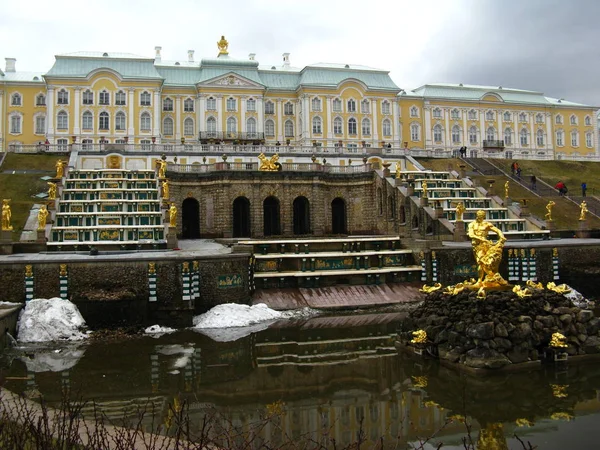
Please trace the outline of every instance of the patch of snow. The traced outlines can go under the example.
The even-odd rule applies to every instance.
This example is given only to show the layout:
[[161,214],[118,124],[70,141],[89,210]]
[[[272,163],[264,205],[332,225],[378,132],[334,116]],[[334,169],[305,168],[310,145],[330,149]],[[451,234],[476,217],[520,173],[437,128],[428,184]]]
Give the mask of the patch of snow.
[[589,300],[571,286],[567,286],[571,291],[563,295],[568,298],[572,301],[574,305],[580,308],[586,309],[594,306],[592,301]]
[[164,334],[168,334],[176,331],[176,329],[161,326],[157,324],[146,328],[144,331],[146,334],[150,334],[153,337],[157,338],[164,335]]
[[195,350],[194,346],[190,343],[185,346],[177,344],[166,345],[162,346],[157,346],[156,349],[157,353],[168,356],[178,356],[170,365],[173,371],[168,373],[179,373],[178,369],[186,367],[190,362],[191,357]]
[[25,364],[29,372],[61,372],[70,369],[76,365],[83,356],[85,352],[85,347],[80,346],[78,347],[64,347],[60,349],[37,349],[31,352],[27,352],[19,357]]
[[244,327],[222,328],[193,328],[194,331],[202,334],[217,342],[230,342],[238,340],[247,336],[267,329],[275,321],[268,321]]
[[20,303],[8,302],[4,301],[0,301],[0,306],[3,306],[10,307],[23,305]]
[[25,307],[20,313],[19,320],[17,326],[17,339],[21,342],[37,342],[60,341],[68,340],[73,341],[82,340],[86,338],[87,334],[82,332],[80,329],[86,326],[83,318],[75,305],[70,301],[55,297],[50,299],[34,299],[26,303]]

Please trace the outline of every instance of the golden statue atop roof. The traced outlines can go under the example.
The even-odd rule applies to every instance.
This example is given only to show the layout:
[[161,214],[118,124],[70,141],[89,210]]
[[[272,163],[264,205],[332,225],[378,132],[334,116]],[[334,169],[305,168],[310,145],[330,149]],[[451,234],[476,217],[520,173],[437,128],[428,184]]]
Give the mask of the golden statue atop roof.
[[228,42],[223,35],[221,38],[217,43],[217,44],[219,51],[219,55],[228,55]]

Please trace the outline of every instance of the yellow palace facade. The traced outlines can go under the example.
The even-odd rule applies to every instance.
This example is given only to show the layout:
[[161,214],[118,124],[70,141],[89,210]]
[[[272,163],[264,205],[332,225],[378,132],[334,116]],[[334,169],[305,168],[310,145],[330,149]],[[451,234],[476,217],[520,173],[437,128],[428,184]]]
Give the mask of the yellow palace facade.
[[292,67],[288,54],[284,52],[281,66],[261,66],[251,53],[247,60],[229,57],[227,41],[218,42],[218,57],[195,60],[193,51],[182,61],[163,61],[159,46],[153,59],[128,54],[83,52],[56,56],[54,66],[46,73],[18,72],[15,58],[6,58],[6,69],[0,72],[0,147],[3,152],[46,144],[46,148],[66,148],[74,143],[83,150],[106,144],[128,144],[140,149],[163,148],[209,144],[253,145],[336,148],[343,153],[361,152],[365,148],[385,148],[389,153],[410,152],[445,155],[465,146],[470,157],[502,152],[507,157],[551,159],[555,158],[594,159],[599,157],[595,107],[547,97],[539,92],[484,86],[432,84],[408,91],[399,88],[385,71],[363,66],[338,64],[315,64],[300,68]]

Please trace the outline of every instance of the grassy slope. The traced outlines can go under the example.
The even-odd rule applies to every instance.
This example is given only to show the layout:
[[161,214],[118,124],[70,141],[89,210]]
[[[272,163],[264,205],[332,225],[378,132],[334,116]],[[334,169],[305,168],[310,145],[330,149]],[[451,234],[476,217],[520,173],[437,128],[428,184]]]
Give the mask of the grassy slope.
[[[42,192],[47,192],[48,188],[47,182],[39,179],[44,176],[52,176],[56,175],[55,164],[60,157],[49,155],[29,155],[8,153],[0,169],[0,199],[11,199],[11,205],[13,233],[12,240],[19,240],[21,232],[29,215],[30,210],[34,203],[40,203],[44,201],[31,196]],[[16,170],[32,170],[36,173],[11,173]]]

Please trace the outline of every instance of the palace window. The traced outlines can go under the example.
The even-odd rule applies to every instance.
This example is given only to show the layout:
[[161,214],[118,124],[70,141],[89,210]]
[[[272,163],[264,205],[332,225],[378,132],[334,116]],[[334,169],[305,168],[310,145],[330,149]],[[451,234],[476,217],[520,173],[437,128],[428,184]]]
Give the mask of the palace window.
[[36,96],[36,106],[46,106],[46,97],[44,94],[40,94]]
[[419,111],[417,107],[415,106],[414,106],[410,108],[410,117],[416,118],[419,117]]
[[88,89],[89,90],[85,90],[82,95],[82,104],[85,105],[93,105],[94,101],[94,95],[92,91]]
[[370,136],[371,134],[371,122],[368,118],[364,118],[362,121],[362,135],[365,136]]
[[385,99],[382,103],[382,114],[390,114],[391,109],[390,106],[390,102],[386,100]]
[[349,99],[347,102],[347,112],[356,112],[356,101],[353,99]]
[[557,130],[556,133],[556,144],[559,148],[560,147],[564,146],[564,134],[563,130]]
[[434,142],[438,143],[442,142],[442,129],[441,125],[438,124],[433,127],[433,138]]
[[173,134],[173,119],[169,117],[167,117],[163,119],[163,134],[167,136],[172,136]]
[[59,151],[68,151],[68,140],[64,138],[60,138],[62,139],[57,139],[56,143]]
[[226,105],[227,111],[232,112],[237,110],[237,101],[233,97],[229,97],[226,102]]
[[493,111],[487,111],[486,114],[486,120],[491,121],[493,121],[495,116],[495,115]]
[[512,145],[512,129],[510,128],[506,128],[504,131],[504,143],[507,147],[508,146]]
[[143,106],[151,106],[151,95],[149,92],[145,91],[140,94],[140,105]]
[[593,133],[589,132],[587,132],[586,135],[586,146],[589,148],[593,147]]
[[106,112],[101,112],[99,115],[99,130],[109,130],[109,114]]
[[226,132],[231,134],[233,133],[237,133],[237,121],[235,117],[229,117],[226,122]]
[[339,98],[335,98],[332,102],[332,106],[333,112],[342,112],[342,102]]
[[270,119],[265,122],[265,135],[269,137],[274,137],[275,135],[275,128],[274,121]]
[[540,113],[539,112],[536,116],[536,123],[540,123],[540,124],[544,122],[544,118],[542,114]]
[[451,118],[455,120],[461,119],[460,118],[460,111],[457,109],[453,109],[451,112]]
[[184,102],[184,112],[193,112],[194,110],[194,100],[190,98],[187,98]]
[[120,111],[116,113],[115,118],[115,130],[119,131],[123,131],[126,130],[126,116],[124,112]]
[[523,112],[520,112],[518,118],[519,116],[519,122],[527,122],[527,114]]
[[10,133],[13,134],[21,134],[22,132],[22,118],[20,114],[14,114],[10,116]]
[[57,104],[62,105],[67,105],[69,102],[69,96],[68,92],[64,89],[62,89],[58,91],[57,96]]
[[93,147],[93,140],[91,139],[83,139],[82,142],[82,149],[85,150],[91,150]]
[[441,119],[442,115],[442,112],[440,108],[434,108],[432,112],[433,118],[440,119]]
[[472,144],[477,144],[478,142],[478,131],[477,127],[473,126],[471,126],[469,130],[469,143]]
[[22,104],[22,98],[20,94],[18,93],[13,93],[11,96],[11,106],[21,106]]
[[351,117],[348,121],[348,134],[351,135],[356,135],[357,133],[357,124],[356,119],[352,118]]
[[528,144],[528,133],[526,129],[524,127],[520,132],[520,142],[521,146],[527,146]]
[[125,106],[126,104],[126,94],[124,91],[120,90],[115,94],[115,104],[119,106]]
[[93,128],[93,114],[89,111],[85,111],[82,116],[82,129],[85,130],[92,130]]
[[193,136],[194,134],[194,122],[192,118],[189,117],[184,120],[184,135],[187,136]]
[[206,128],[208,133],[216,133],[217,129],[217,123],[215,118],[213,117],[208,117],[206,125],[208,126]]
[[414,123],[410,125],[411,135],[411,140],[414,141],[420,141],[420,126],[418,123]]
[[43,115],[37,115],[35,118],[35,134],[45,134],[46,130],[46,117]]
[[216,111],[216,100],[214,97],[210,97],[207,99],[206,106],[207,104],[206,109],[209,111]]
[[563,119],[562,115],[558,114],[557,114],[555,118],[555,123],[558,124],[563,124]]
[[146,112],[143,112],[140,117],[140,127],[141,131],[151,131],[151,117],[150,113]]
[[489,127],[487,130],[486,134],[486,138],[488,141],[492,141],[496,139],[496,131],[494,127]]
[[341,118],[340,117],[336,117],[333,124],[334,134],[339,135],[343,134],[343,123]]
[[293,137],[294,135],[294,126],[292,121],[291,120],[287,120],[284,125],[284,131],[285,137]]
[[316,97],[311,100],[311,107],[313,112],[320,112],[321,110],[321,100],[318,98]]
[[256,136],[257,129],[256,125],[256,121],[255,119],[251,117],[246,120],[246,131],[248,134],[250,138],[252,138]]
[[457,144],[461,142],[461,138],[460,127],[457,125],[456,125],[452,127],[452,142],[455,144]]
[[274,107],[274,103],[270,101],[267,101],[265,104],[265,114],[274,114],[275,112]]
[[256,111],[256,100],[252,98],[251,98],[246,101],[246,107],[247,111],[252,112]]
[[544,146],[544,134],[543,130],[538,130],[536,134],[536,140],[537,146]]
[[391,128],[391,121],[388,119],[384,119],[382,123],[382,132],[384,136],[388,137],[392,135]]
[[370,103],[369,101],[365,99],[366,100],[361,101],[361,113],[364,114],[369,114],[370,112]]
[[312,122],[312,130],[313,134],[321,134],[322,132],[322,122],[320,117],[313,117]]
[[477,120],[477,111],[472,109],[468,112],[468,119],[471,120]]
[[573,130],[572,132],[571,130],[571,146],[574,147],[578,147],[579,145],[579,134],[577,130]]
[[165,98],[163,101],[163,111],[173,111],[174,106],[173,105],[173,100],[170,98]]
[[586,116],[585,118],[585,122],[584,122],[586,126],[591,126],[591,118],[590,116]]
[[503,120],[506,122],[508,122],[512,120],[511,113],[507,111],[503,113]]
[[67,112],[63,111],[59,111],[57,114],[57,129],[60,130],[67,130],[68,128],[68,116]]
[[294,113],[294,108],[292,103],[290,102],[286,102],[284,105],[284,114],[287,115],[293,115]]
[[577,122],[577,117],[575,115],[571,115],[570,118],[570,124],[573,125],[577,125],[578,121]]
[[110,94],[108,91],[104,90],[99,93],[99,105],[109,105],[110,103]]

